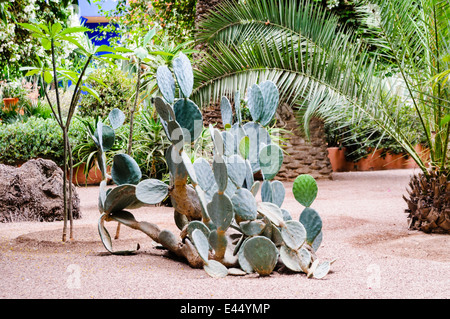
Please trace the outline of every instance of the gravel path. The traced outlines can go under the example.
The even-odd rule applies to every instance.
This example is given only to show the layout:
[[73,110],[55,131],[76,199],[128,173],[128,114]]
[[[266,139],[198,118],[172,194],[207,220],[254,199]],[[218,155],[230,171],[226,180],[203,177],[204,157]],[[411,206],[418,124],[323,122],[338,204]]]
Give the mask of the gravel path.
[[[335,173],[332,180],[318,180],[319,194],[312,207],[319,211],[323,220],[324,239],[317,255],[322,260],[338,259],[332,266],[332,272],[322,280],[309,279],[303,274],[285,273],[275,273],[268,277],[259,277],[255,275],[217,279],[210,278],[202,269],[192,269],[182,261],[170,258],[164,250],[158,249],[150,239],[141,233],[122,226],[121,238],[113,243],[116,249],[134,248],[137,242],[141,247],[138,254],[130,256],[114,256],[107,253],[100,241],[97,229],[98,212],[97,207],[98,187],[79,187],[83,218],[75,221],[75,241],[66,243],[60,242],[62,222],[0,224],[0,298],[27,299],[33,298],[96,299],[137,298],[154,299],[293,299],[309,298],[348,299],[394,299],[430,298],[447,299],[450,295],[450,235],[433,235],[407,230],[405,204],[402,198],[413,170],[393,170],[391,171]],[[161,227],[175,231],[172,208],[163,207],[147,207],[132,211],[137,219],[152,221]],[[302,208],[293,198],[291,190],[292,183],[286,183],[287,195],[283,207],[289,210],[294,218],[298,218]],[[108,223],[109,233],[114,234],[116,223]]]

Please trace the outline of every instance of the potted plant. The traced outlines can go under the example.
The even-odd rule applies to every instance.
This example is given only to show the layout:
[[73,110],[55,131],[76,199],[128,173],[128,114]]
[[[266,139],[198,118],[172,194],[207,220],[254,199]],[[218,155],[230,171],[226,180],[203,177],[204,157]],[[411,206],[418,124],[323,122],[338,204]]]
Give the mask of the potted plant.
[[[7,112],[15,111],[18,106],[20,98],[23,94],[24,90],[21,86],[21,83],[18,81],[14,81],[12,82],[7,82],[1,85],[1,89],[4,106],[2,111]],[[23,108],[17,111],[22,115],[24,114]]]

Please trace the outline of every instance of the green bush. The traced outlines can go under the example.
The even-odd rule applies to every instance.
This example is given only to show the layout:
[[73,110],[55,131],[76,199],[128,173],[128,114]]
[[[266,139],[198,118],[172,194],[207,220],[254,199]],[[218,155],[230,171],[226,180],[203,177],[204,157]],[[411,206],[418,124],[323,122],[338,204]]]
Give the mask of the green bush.
[[[17,122],[6,125],[0,125],[0,163],[11,165],[21,164],[31,159],[39,157],[52,160],[62,167],[63,163],[63,142],[62,133],[60,128],[55,120],[51,118],[46,119],[34,117],[30,117],[26,122]],[[81,129],[81,122],[74,120],[68,135],[73,146],[81,137],[80,131]]]
[[87,81],[86,85],[92,87],[99,95],[100,102],[90,94],[82,95],[77,114],[83,117],[91,117],[95,118],[97,116],[106,119],[112,109],[117,108],[123,111],[128,119],[129,117],[129,110],[131,105],[130,100],[135,89],[135,79],[129,78],[126,73],[119,69],[113,68],[99,68],[93,72],[92,76],[102,81],[105,85],[102,85],[93,80]]
[[[394,154],[405,153],[404,149],[391,137],[375,127],[369,119],[365,119],[357,123],[352,121],[352,115],[349,110],[346,115],[340,121],[331,123],[326,123],[324,128],[327,142],[329,147],[345,147],[347,160],[356,162],[361,159],[366,157],[371,153],[370,149],[383,149],[382,157],[389,153]],[[403,132],[410,135],[409,139],[414,144],[424,144],[425,140],[424,134],[420,132],[416,115],[409,105],[405,105],[397,108],[392,108],[392,115],[403,128]]]

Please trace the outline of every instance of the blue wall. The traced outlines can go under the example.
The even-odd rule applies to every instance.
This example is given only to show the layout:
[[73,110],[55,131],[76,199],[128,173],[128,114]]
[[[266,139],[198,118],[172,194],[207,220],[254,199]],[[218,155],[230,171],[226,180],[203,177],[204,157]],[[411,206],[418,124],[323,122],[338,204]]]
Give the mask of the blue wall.
[[[98,26],[105,26],[109,24],[107,22],[97,23],[98,22],[90,23],[87,18],[94,17],[102,17],[98,10],[97,4],[90,4],[85,0],[78,0],[79,6],[80,23],[86,27],[92,30],[92,32],[88,32],[88,36],[95,45],[109,45],[109,38],[117,36],[117,32],[108,32],[104,35],[103,32],[98,31]],[[101,2],[102,8],[105,11],[113,10],[116,6],[117,2],[110,0],[104,0]]]

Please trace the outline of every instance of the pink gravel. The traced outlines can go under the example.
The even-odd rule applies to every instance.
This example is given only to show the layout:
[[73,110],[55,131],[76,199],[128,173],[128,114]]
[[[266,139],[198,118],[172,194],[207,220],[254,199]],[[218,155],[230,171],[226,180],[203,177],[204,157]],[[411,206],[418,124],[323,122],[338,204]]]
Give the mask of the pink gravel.
[[[78,187],[82,208],[82,218],[74,221],[75,229],[75,241],[61,243],[62,222],[0,224],[0,298],[25,299],[38,298],[61,299],[115,299],[119,298],[144,299],[337,299],[448,299],[450,295],[450,236],[424,233],[408,230],[403,195],[413,170],[391,170],[389,171],[334,173],[333,180],[318,180],[319,194],[312,206],[320,213],[323,220],[323,242],[317,253],[320,260],[338,259],[332,266],[332,271],[323,280],[307,279],[305,275],[284,272],[265,277],[250,275],[239,277],[228,276],[222,279],[212,279],[201,269],[193,269],[181,260],[171,258],[164,250],[158,249],[151,239],[139,232],[123,226],[120,239],[114,241],[115,248],[134,248],[138,242],[141,248],[135,256],[116,256],[108,254],[101,243],[97,230],[98,211],[97,206],[98,187]],[[178,233],[173,221],[173,210],[167,207],[147,207],[132,211],[137,219],[150,221]],[[302,208],[294,199],[291,191],[292,183],[285,183],[287,192],[283,207],[290,211],[294,219],[298,218]],[[114,234],[116,223],[108,223],[109,233]]]

